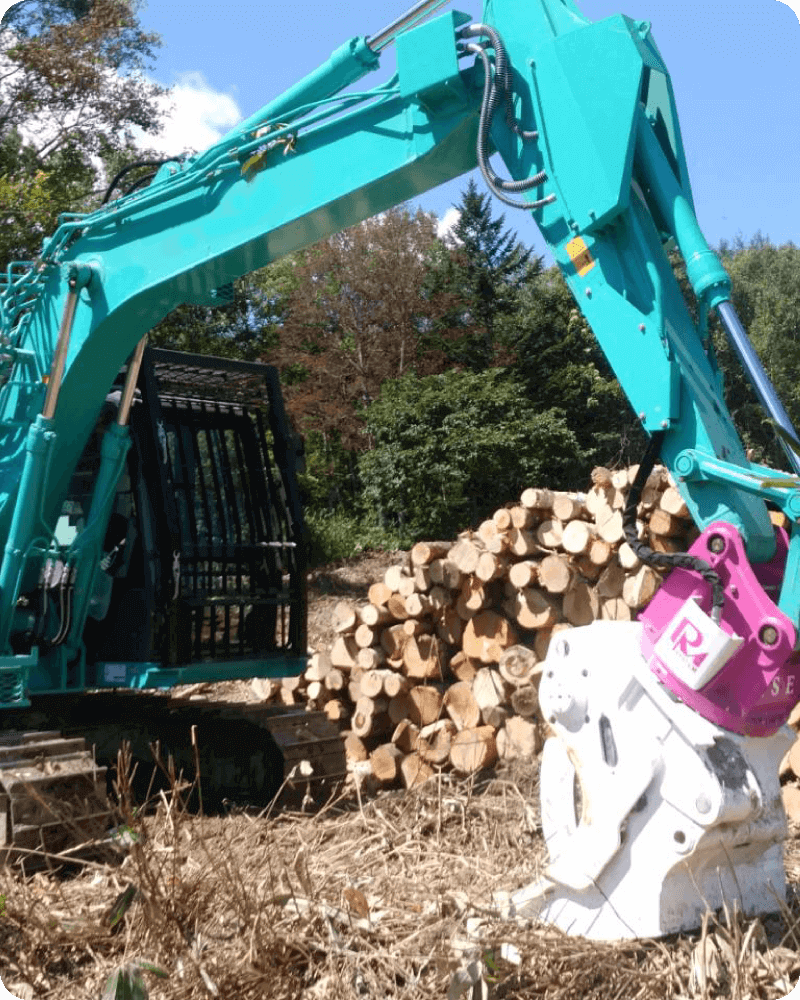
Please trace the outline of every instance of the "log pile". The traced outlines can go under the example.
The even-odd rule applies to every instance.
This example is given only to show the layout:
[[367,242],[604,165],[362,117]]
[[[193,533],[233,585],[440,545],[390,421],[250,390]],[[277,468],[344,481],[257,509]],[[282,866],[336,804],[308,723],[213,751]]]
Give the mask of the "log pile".
[[[412,548],[403,564],[391,567],[369,590],[369,603],[359,607],[342,601],[335,610],[336,639],[329,650],[314,652],[303,676],[278,682],[258,681],[260,697],[290,704],[304,701],[341,725],[349,764],[370,772],[379,784],[417,785],[444,767],[469,775],[502,760],[534,755],[541,746],[543,734],[538,712],[537,684],[550,641],[560,632],[601,619],[630,621],[648,602],[661,582],[658,573],[641,563],[623,538],[622,511],[636,468],[612,472],[602,467],[593,471],[591,487],[585,495],[526,488],[518,503],[501,509],[476,529],[462,532],[454,542],[420,542]],[[660,466],[649,476],[639,507],[638,533],[655,551],[684,551],[697,534],[679,492]]]
[[[781,789],[783,802],[789,821],[793,824],[800,824],[800,735],[798,735],[793,745],[786,754],[780,766]],[[800,733],[800,703],[795,707],[788,720],[788,724],[795,732]]]

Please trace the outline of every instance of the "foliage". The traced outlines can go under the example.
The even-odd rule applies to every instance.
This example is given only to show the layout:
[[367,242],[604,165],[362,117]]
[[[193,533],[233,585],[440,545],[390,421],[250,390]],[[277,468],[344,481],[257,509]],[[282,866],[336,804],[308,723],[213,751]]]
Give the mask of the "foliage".
[[426,288],[431,295],[446,296],[449,308],[435,323],[430,341],[444,347],[451,361],[467,365],[475,370],[481,370],[495,363],[499,328],[504,318],[516,314],[520,294],[526,283],[541,270],[542,258],[535,258],[518,240],[516,233],[504,228],[505,216],[493,218],[490,196],[480,192],[471,178],[458,207],[459,217],[446,243],[431,261],[432,266],[426,278]]
[[278,344],[280,324],[285,320],[289,297],[296,284],[293,258],[286,258],[269,267],[241,278],[234,283],[232,302],[215,307],[191,305],[181,305],[151,331],[150,341],[156,346],[193,353],[250,360],[257,360]]
[[455,370],[420,378],[413,372],[384,384],[379,398],[368,408],[366,428],[374,443],[373,449],[360,457],[359,466],[364,486],[364,502],[381,517],[389,519],[414,535],[444,538],[515,497],[529,484],[561,486],[571,482],[570,471],[579,456],[578,441],[567,426],[563,411],[556,408],[540,410],[529,399],[522,382],[510,371],[496,368],[477,373]]
[[[797,374],[800,369],[800,248],[792,243],[777,246],[761,234],[756,234],[746,245],[742,239],[722,244],[719,250],[733,283],[733,303],[748,334],[795,427],[800,423],[800,391]],[[787,460],[777,440],[772,424],[760,404],[719,324],[714,322],[714,342],[725,379],[726,401],[745,445],[751,449],[755,460],[783,468],[787,466]]]
[[356,454],[343,446],[340,436],[336,432],[328,433],[312,430],[305,436],[305,469],[299,476],[304,504],[319,510],[333,511],[338,509],[355,510],[357,496],[361,488],[357,469]]
[[160,978],[166,978],[167,974],[161,969],[151,963],[140,961],[133,961],[122,966],[111,975],[106,983],[101,1000],[148,1000],[149,995],[144,977],[142,972],[148,971]]
[[428,370],[441,367],[441,358],[420,355],[420,329],[435,306],[422,292],[427,256],[436,240],[435,218],[419,211],[414,215],[398,207],[317,244],[297,255],[292,289],[278,347],[268,358],[282,370],[288,408],[301,428],[337,434],[349,448],[363,447],[358,413],[376,397],[384,380],[400,376],[412,365],[421,365]]
[[385,550],[408,549],[416,539],[407,532],[381,527],[371,515],[361,516],[343,509],[331,510],[311,510],[305,515],[309,541],[309,563],[311,567],[328,564],[356,555],[367,550]]
[[506,343],[516,356],[515,369],[523,380],[538,408],[561,407],[567,412],[567,422],[579,445],[579,465],[574,468],[575,482],[586,481],[593,465],[633,464],[645,448],[644,438],[630,406],[589,326],[558,269],[553,267],[530,278],[520,296],[519,307],[506,333]]
[[100,177],[102,163],[116,164],[121,157],[131,157],[136,132],[151,133],[158,129],[160,89],[145,76],[159,38],[140,29],[136,0],[25,0],[9,9],[0,26],[0,215],[11,221],[0,239],[0,266],[12,259],[35,258],[43,237],[54,229],[60,212],[82,208]]

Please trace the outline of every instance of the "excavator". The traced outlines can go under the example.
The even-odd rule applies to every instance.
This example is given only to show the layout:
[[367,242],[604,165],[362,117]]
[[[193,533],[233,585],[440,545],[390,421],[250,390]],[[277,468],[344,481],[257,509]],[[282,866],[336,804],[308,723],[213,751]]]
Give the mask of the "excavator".
[[[705,912],[727,906],[749,913],[777,909],[787,889],[781,850],[787,831],[778,778],[800,674],[796,645],[800,613],[800,450],[796,434],[731,304],[731,281],[698,226],[670,78],[648,22],[617,15],[593,24],[571,0],[487,0],[481,19],[423,0],[383,30],[347,41],[322,65],[201,154],[160,163],[133,184],[116,177],[102,206],[88,213],[65,215],[35,261],[10,264],[0,283],[0,700],[5,726],[0,750],[4,851],[55,851],[64,829],[41,805],[50,797],[78,803],[73,823],[100,821],[103,789],[86,745],[140,738],[187,743],[192,725],[213,752],[210,779],[220,788],[266,788],[287,765],[333,780],[337,774],[336,740],[311,714],[190,704],[179,710],[162,694],[179,684],[298,673],[306,658],[304,532],[296,479],[298,448],[283,409],[276,372],[269,367],[148,349],[148,331],[180,303],[224,303],[235,279],[478,167],[490,191],[505,205],[531,214],[634,408],[649,442],[625,514],[627,539],[641,560],[669,575],[636,623],[598,622],[559,637],[545,663],[539,700],[551,731],[541,764],[542,827],[550,858],[540,879],[510,895],[509,912],[591,938],[657,937],[698,926]],[[725,404],[709,327],[716,313],[785,448],[790,473],[750,462]],[[669,468],[700,532],[687,554],[656,554],[637,536],[636,497],[658,459]],[[362,84],[393,44],[397,69],[380,85]],[[673,249],[683,257],[692,293],[687,303],[669,261]]]

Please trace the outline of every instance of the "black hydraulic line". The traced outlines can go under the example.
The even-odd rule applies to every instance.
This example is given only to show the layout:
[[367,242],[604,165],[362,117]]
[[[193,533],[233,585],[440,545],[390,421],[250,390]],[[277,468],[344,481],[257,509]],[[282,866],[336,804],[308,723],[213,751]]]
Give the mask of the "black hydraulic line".
[[494,74],[484,44],[472,43],[467,46],[468,51],[474,52],[482,61],[484,69],[484,91],[480,111],[477,150],[478,165],[487,184],[494,195],[500,200],[511,207],[529,210],[539,208],[554,201],[555,194],[532,202],[524,202],[509,197],[507,192],[524,192],[540,185],[548,179],[547,172],[541,171],[532,177],[517,181],[501,179],[489,165],[489,133],[493,119],[502,99],[507,127],[524,142],[536,141],[539,132],[523,130],[514,115],[512,84],[510,67],[505,47],[499,34],[495,29],[483,24],[474,24],[466,27],[458,34],[463,38],[486,35],[495,53],[495,63]]
[[136,180],[135,182],[125,189],[124,196],[128,195],[148,184],[155,178],[157,172],[153,171]]
[[710,585],[712,594],[712,606],[711,617],[717,624],[721,617],[724,604],[724,589],[720,576],[707,562],[687,553],[657,553],[638,537],[637,528],[637,512],[643,488],[659,456],[665,434],[664,430],[652,433],[646,452],[641,461],[637,475],[630,489],[623,513],[623,527],[627,543],[642,563],[655,569],[668,571],[677,568],[696,572]]
[[[111,181],[106,191],[102,201],[103,205],[107,204],[116,188],[122,179],[130,172],[135,169],[146,167],[159,167],[169,162],[174,162],[174,158],[170,159],[148,160],[137,161],[128,165],[120,170]],[[130,193],[130,189],[124,193]],[[151,174],[147,177],[155,176]],[[138,181],[134,186],[138,185]]]

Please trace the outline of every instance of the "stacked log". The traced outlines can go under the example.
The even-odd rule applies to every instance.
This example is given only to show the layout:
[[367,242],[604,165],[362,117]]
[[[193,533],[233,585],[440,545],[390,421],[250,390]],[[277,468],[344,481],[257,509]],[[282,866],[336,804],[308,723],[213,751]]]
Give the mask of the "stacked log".
[[[784,807],[791,825],[800,825],[800,735],[798,735],[794,743],[785,756],[780,766],[781,791]],[[800,733],[800,704],[797,704],[791,714],[787,724],[797,733]]]
[[[347,759],[362,768],[369,762],[374,779],[382,784],[416,785],[445,767],[466,774],[539,751],[543,735],[537,696],[541,665],[554,634],[600,619],[630,621],[649,602],[660,582],[659,574],[641,563],[623,538],[622,511],[637,468],[615,471],[598,468],[586,495],[527,488],[517,503],[501,509],[474,530],[465,531],[453,542],[421,542],[369,589],[369,603],[359,606],[342,601],[333,612],[337,637],[330,649],[313,653],[303,676],[278,682],[259,681],[258,695],[287,704],[306,702],[311,708],[324,710],[344,730]],[[683,551],[697,535],[685,505],[665,469],[657,467],[648,478],[638,510],[638,534],[656,551]]]

